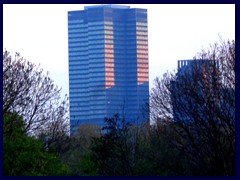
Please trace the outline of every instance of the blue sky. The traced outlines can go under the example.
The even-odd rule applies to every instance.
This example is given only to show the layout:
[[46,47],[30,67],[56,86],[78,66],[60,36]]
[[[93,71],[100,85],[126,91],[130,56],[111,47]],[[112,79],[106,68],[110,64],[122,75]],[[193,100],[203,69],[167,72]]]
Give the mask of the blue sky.
[[[149,60],[149,68],[150,88],[152,88],[154,78],[158,76],[161,77],[167,70],[171,71],[177,67],[177,60],[186,59],[190,59],[203,48],[207,48],[212,43],[219,41],[219,35],[224,39],[235,40],[235,4],[168,4],[127,4],[133,8],[146,8],[148,11],[148,28]],[[50,76],[59,87],[62,87],[62,94],[68,94],[68,57],[67,22],[67,11],[76,10],[83,10],[88,4],[39,4],[41,5],[33,4],[30,5],[26,4],[3,4],[3,50],[6,49],[12,53],[18,52],[26,59],[36,64],[40,64],[43,69],[50,72]]]

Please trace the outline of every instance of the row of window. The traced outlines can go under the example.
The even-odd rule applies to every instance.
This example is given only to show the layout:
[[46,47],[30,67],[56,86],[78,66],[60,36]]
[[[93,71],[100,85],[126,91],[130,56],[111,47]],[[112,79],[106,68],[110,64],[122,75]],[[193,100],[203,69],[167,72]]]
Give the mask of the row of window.
[[69,29],[68,32],[69,37],[71,35],[75,35],[73,34],[78,33],[82,34],[83,32],[86,33],[88,32],[87,28],[79,28],[75,29]]
[[[88,111],[89,109],[89,107],[87,106],[83,107],[85,106],[81,107],[76,105],[77,106],[74,106],[71,104],[72,107],[70,107],[70,111],[72,112],[76,111],[74,112],[78,111]],[[76,113],[74,113],[74,114],[75,114]]]
[[90,31],[89,30],[88,35],[92,36],[90,35],[100,35],[98,34],[102,35],[106,32],[102,31]]
[[[86,103],[87,104],[91,103],[89,102],[90,96],[86,97],[75,97],[71,99],[72,100],[70,101],[74,103],[72,103],[71,103],[71,105],[72,107],[72,105],[73,104],[75,104],[73,106],[79,106],[79,104],[85,104],[86,107]],[[104,104],[105,100],[104,102],[105,99],[103,98],[99,101],[94,101],[94,104],[98,105],[102,105],[100,104],[104,105],[105,103]],[[104,86],[103,87],[104,89]]]
[[104,48],[103,44],[96,44],[98,45],[93,45],[85,46],[87,45],[83,46],[73,46],[69,48],[69,52],[76,51],[88,51],[90,53],[94,52],[92,53],[94,53],[98,51],[99,52],[104,53],[104,49],[102,48]]
[[138,82],[145,82],[149,81],[148,77],[139,77],[137,78]]
[[136,34],[139,35],[143,35],[147,36],[149,34],[145,31],[137,31]]
[[137,49],[137,53],[144,54],[148,54],[148,50]]
[[137,49],[148,49],[148,46],[144,45],[137,45]]
[[137,58],[148,58],[148,55],[146,53],[145,55],[141,54],[137,54]]
[[[72,118],[70,119],[76,119],[81,121],[81,119],[84,120],[86,120],[86,119],[82,117],[88,117],[88,118],[92,123],[91,119],[97,119],[97,118],[102,119],[107,116],[106,115],[105,111],[101,110],[97,110],[91,111],[92,110],[88,110],[84,111],[75,111],[77,112],[73,111],[73,113],[71,110],[71,116]],[[76,117],[79,116],[79,119]]]
[[113,31],[107,30],[105,30],[104,33],[109,35],[113,35],[114,34]]
[[88,22],[89,27],[90,26],[101,25],[113,25],[113,22],[111,21],[98,21],[94,22]]
[[[84,73],[79,71],[80,70],[82,69],[80,69],[75,71],[73,70],[72,69],[69,73],[69,74],[71,77],[77,75],[75,76],[87,78],[92,77],[94,77],[97,76],[95,77],[104,76],[104,73],[106,72],[102,71],[100,72],[98,71],[91,75],[87,72],[89,71],[85,71]],[[110,67],[109,65],[108,67]]]
[[80,38],[81,41],[87,41],[88,39],[86,36],[87,33],[76,33],[72,34],[68,34],[68,39],[75,38]]
[[76,20],[68,20],[68,25],[78,23],[83,23],[85,21],[82,19],[78,20],[80,19]]
[[83,76],[88,75],[88,68],[84,69],[69,69],[69,76],[81,75],[85,75]]
[[114,73],[112,72],[106,72],[105,75],[107,77],[114,77]]
[[[124,31],[124,28],[116,27],[113,28],[113,26],[95,26],[91,27],[85,27],[88,28],[89,32],[91,30],[114,30],[114,32],[121,31],[119,32]],[[80,25],[79,27],[81,27]]]
[[[86,79],[88,80],[83,79],[79,80],[79,78],[75,79],[72,79],[73,82],[71,83],[85,83],[86,85],[86,87],[95,88],[93,87],[99,88],[99,86],[103,87],[105,82],[105,81],[104,77],[96,77],[93,79]],[[84,96],[86,95],[83,94],[79,94],[79,97]],[[91,86],[91,87],[89,86],[90,84]]]
[[70,89],[71,88],[75,88],[88,87],[89,84],[81,84],[78,82],[69,82]]
[[[104,94],[105,92],[104,90],[105,82],[101,83],[101,86],[96,87],[98,88],[94,87],[96,88],[92,87],[90,89],[88,85],[87,87],[87,84],[85,84],[86,86],[83,88],[88,88],[88,91],[85,93],[80,93],[76,91],[72,92],[70,95],[71,102],[73,98],[74,99],[75,99],[76,104],[77,103],[77,99],[82,101],[86,101],[84,100],[88,101],[89,100],[89,96],[90,98],[94,93],[98,93],[102,94],[100,93]],[[92,83],[91,84],[91,85],[95,83],[94,82]],[[79,88],[78,89],[79,91]]]
[[[78,93],[74,93],[70,94],[70,101],[73,102],[83,102],[81,101],[85,102],[85,101],[89,102],[90,98],[90,95],[82,94],[82,95]],[[105,100],[105,97],[103,96],[98,96],[100,97],[95,97],[95,100],[98,101]]]
[[114,72],[114,68],[110,67],[106,67],[105,70],[107,72]]
[[[93,44],[99,43],[99,40],[103,40],[100,42],[104,42],[104,37],[102,33],[102,35],[94,36],[88,36],[87,38],[85,34],[83,38],[82,35],[75,34],[74,37],[75,35],[74,39],[72,35],[70,38],[70,35],[68,41],[69,43],[74,42],[83,42],[88,41],[89,45],[90,43]],[[98,42],[91,42],[91,40],[95,40],[94,41],[98,40]],[[113,40],[113,37],[112,38]]]
[[140,64],[139,62],[138,67],[139,68],[148,68],[148,64],[141,64],[143,63]]
[[88,51],[89,48],[86,46],[81,46],[83,47],[71,48],[73,47],[69,48],[69,52],[74,51]]
[[82,54],[86,54],[88,52],[89,54],[93,53],[97,54],[98,53],[103,53],[105,52],[103,48],[104,47],[101,43],[100,45],[95,45],[83,46],[71,48],[69,48],[69,52],[71,53],[75,51],[80,51],[84,53]]
[[68,25],[68,30],[76,28],[87,28],[88,27],[87,24],[82,24],[78,23],[78,24],[73,23],[75,24],[71,23],[69,24]]
[[109,68],[114,67],[114,63],[105,63],[105,67],[111,67]]
[[84,55],[88,55],[90,53],[87,51],[84,51],[80,52],[69,52],[69,56],[75,56]]
[[86,47],[86,43],[69,43],[68,46],[71,50],[71,47]]
[[[112,26],[113,24],[113,22],[111,21],[104,21],[106,22],[101,21],[99,22],[88,22],[88,26],[92,26],[96,27],[96,25],[105,25]],[[78,25],[78,26],[77,27],[81,27],[83,26],[79,26],[80,23],[82,23],[85,21],[82,19],[80,20],[68,20],[68,26],[71,27],[75,27],[74,25]],[[136,22],[136,24],[128,24],[125,26],[135,26],[133,25],[140,26],[147,26],[147,22]],[[122,23],[114,22],[114,26],[119,27],[124,26],[126,25]],[[86,24],[82,24],[82,25],[86,26]]]
[[[110,49],[109,47],[108,49],[106,48],[105,51],[105,53],[114,53],[114,49],[112,48]],[[106,47],[106,44],[105,46]]]
[[88,29],[89,31],[96,30],[102,30],[103,31],[104,30],[104,26],[100,25],[102,26],[89,26]]
[[87,83],[85,84],[89,83],[89,79],[81,79],[81,81],[79,80],[79,76],[69,76],[69,81],[72,81],[72,83],[77,83],[81,82],[82,83]]
[[138,64],[142,64],[142,63],[146,64],[147,63],[148,65],[148,59],[139,59],[138,57],[137,62]]
[[100,54],[90,54],[89,56],[90,60],[92,58],[104,58],[104,50],[100,50],[95,52]]
[[84,60],[84,61],[88,60],[88,55],[84,55],[86,56],[75,56],[69,57],[69,61],[71,62]]
[[[103,34],[95,35],[91,35],[87,37],[85,36],[87,35],[77,34],[73,34],[69,35],[68,41],[70,45],[72,42],[86,42],[87,41],[92,44],[98,44],[100,40],[103,44],[105,42],[111,44],[113,44],[113,39],[114,39],[118,40],[114,43],[118,44],[122,44],[121,43],[124,45],[125,44],[125,40],[126,38],[124,37],[121,39],[115,37],[111,35],[106,35],[104,36]],[[137,38],[134,36],[130,37],[128,37],[128,42],[131,42],[131,40],[134,40],[133,42],[135,43],[135,38],[137,41],[138,39],[137,44],[147,44],[147,42],[148,38],[145,36],[137,36]],[[98,42],[94,42],[94,41],[98,41]],[[85,43],[81,43],[83,44]],[[144,40],[146,41],[143,41]]]
[[[84,101],[89,101],[89,97],[91,93],[92,92],[96,91],[96,87],[98,89],[104,87],[104,84],[103,84],[96,86],[93,87],[91,83],[91,87],[90,88],[89,84],[84,84],[77,82],[79,83],[74,84],[74,86],[70,85],[71,90],[72,89],[76,88],[75,89],[83,88],[88,89],[88,92],[84,93],[85,94],[81,94],[74,92],[72,92],[70,96],[71,100],[71,102]],[[118,89],[114,89],[116,90],[113,92],[118,93],[115,95],[120,95],[122,92],[122,88],[126,88],[125,87],[124,83],[122,86],[118,85]],[[115,85],[115,83],[110,81],[106,81],[105,84],[107,83],[108,84]]]
[[138,73],[138,77],[148,77],[148,73]]
[[115,82],[108,82],[110,81],[106,82],[105,88],[108,89],[114,86],[115,86]]
[[105,42],[104,38],[100,38],[102,39],[98,39],[93,41],[89,41],[88,43],[89,45],[96,44],[103,44]]
[[[112,44],[105,44],[105,51],[108,52],[113,51],[114,45]],[[108,48],[110,49],[107,49]]]
[[146,36],[140,36],[138,35],[136,39],[139,40],[148,40],[148,37]]
[[108,44],[113,44],[114,41],[111,39],[105,39],[105,43]]
[[[97,70],[98,71],[102,71],[104,68],[104,64],[102,63],[93,63],[95,64],[91,64],[91,69],[89,69],[89,72],[93,72]],[[93,69],[93,68],[97,68],[98,69]],[[100,70],[100,68],[101,68],[101,69]]]
[[142,44],[148,45],[147,44],[149,43],[147,41],[139,40],[137,40],[137,45]]
[[113,30],[113,26],[104,26],[104,29],[109,30]]
[[107,39],[113,39],[113,36],[111,35],[105,35],[104,38]]
[[75,93],[76,92],[81,93],[85,93],[83,94],[88,93],[90,95],[94,93],[94,94],[97,93],[103,93],[104,94],[105,93],[104,88],[104,83],[102,86],[94,89],[93,88],[89,89],[91,88],[87,89],[87,88],[78,89],[80,88],[76,89],[78,88],[68,90],[71,92],[69,93]]
[[103,39],[107,37],[103,35],[103,34],[101,35],[94,36],[90,36],[89,35],[88,40],[90,40]]
[[112,58],[105,58],[105,62],[108,63],[114,63],[114,59]]
[[[91,98],[74,98],[74,100],[78,99],[78,101],[75,101],[71,100],[71,105],[70,109],[73,110],[72,108],[77,107],[75,108],[80,107],[80,108],[87,107],[85,108],[83,109],[89,110],[89,107],[87,105],[91,104],[91,106],[102,106],[106,105],[106,103],[105,98],[104,98],[100,100],[99,99],[96,101],[90,101]],[[82,100],[84,99],[88,99],[86,101]],[[103,90],[105,87],[104,85]]]
[[108,26],[107,25],[105,31],[102,26],[98,26],[100,27],[95,27],[89,28],[91,27],[87,28],[88,27],[83,28],[69,29],[68,32],[70,34],[85,32],[87,35],[87,33],[92,35],[93,34],[104,34],[102,33],[109,34],[113,34],[112,28],[111,28]]
[[147,27],[138,26],[137,25],[136,30],[140,30],[147,31]]
[[147,22],[136,22],[136,25],[139,26],[147,26]]
[[72,93],[76,92],[81,93],[87,93],[90,91],[86,88],[76,89],[72,89],[70,88],[69,92]]
[[106,77],[106,82],[110,82],[110,81],[114,82],[115,78],[114,80],[114,77]]
[[88,41],[88,38],[69,38],[68,40],[69,44],[73,42],[83,42],[81,43]]
[[105,57],[108,58],[114,58],[114,54],[106,53],[105,52]]

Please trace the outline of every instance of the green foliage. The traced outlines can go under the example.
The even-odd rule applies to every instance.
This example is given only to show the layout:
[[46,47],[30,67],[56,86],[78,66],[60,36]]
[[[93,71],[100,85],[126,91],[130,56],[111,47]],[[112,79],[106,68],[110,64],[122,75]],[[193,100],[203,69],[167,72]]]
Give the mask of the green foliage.
[[99,169],[97,165],[97,164],[92,161],[92,158],[90,153],[85,153],[83,156],[82,161],[80,163],[80,167],[79,167],[81,171],[82,174],[88,176],[94,176],[98,175],[99,171]]
[[52,153],[44,151],[44,146],[42,141],[33,137],[27,136],[24,130],[23,119],[15,113],[8,113],[4,115],[4,144],[3,142],[4,148],[4,175],[11,176],[40,176],[63,175],[68,175],[69,170],[67,166],[61,163],[57,157]]

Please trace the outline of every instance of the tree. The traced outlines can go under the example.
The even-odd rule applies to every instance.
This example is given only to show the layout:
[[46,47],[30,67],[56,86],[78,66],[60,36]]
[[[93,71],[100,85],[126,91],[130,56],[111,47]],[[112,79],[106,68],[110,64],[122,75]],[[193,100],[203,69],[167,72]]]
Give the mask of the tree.
[[99,169],[99,175],[133,175],[131,147],[131,143],[128,132],[130,124],[126,122],[124,118],[120,118],[118,114],[116,114],[111,118],[105,118],[106,126],[102,127],[103,132],[102,136],[98,138],[94,138],[93,145],[92,143],[91,149],[92,159],[93,161]]
[[95,163],[93,163],[91,158],[90,147],[94,138],[96,138],[100,137],[101,133],[101,127],[95,124],[83,124],[81,125],[80,125],[76,133],[72,136],[65,140],[61,140],[61,139],[52,144],[52,146],[57,152],[60,159],[70,167],[71,173],[73,175],[97,175],[98,170]]
[[234,175],[235,169],[234,163],[235,159],[235,41],[222,41],[211,46],[207,51],[203,50],[197,54],[193,61],[189,64],[178,69],[178,74],[166,73],[162,79],[156,78],[154,87],[151,92],[150,103],[151,111],[153,120],[166,125],[165,120],[169,120],[175,124],[171,127],[178,134],[178,138],[172,138],[171,143],[187,156],[189,164],[191,164],[191,172],[196,175]]
[[43,69],[41,69],[37,66],[21,57],[17,52],[13,58],[8,51],[4,51],[3,54],[3,113],[15,112],[24,118],[25,130],[28,134],[34,135],[38,135],[44,133],[48,135],[50,139],[54,139],[58,136],[61,136],[69,133],[69,125],[67,111],[68,113],[67,95],[62,102],[60,98],[60,93],[61,89],[54,85],[52,80],[48,76],[48,72],[45,76],[43,73]]
[[3,140],[4,154],[4,175],[11,176],[38,176],[61,175],[68,175],[69,171],[68,167],[59,160],[53,152],[47,152],[44,148],[43,142],[41,140],[34,137],[29,137],[26,133],[24,129],[24,122],[23,118],[16,113],[4,113],[4,136]]

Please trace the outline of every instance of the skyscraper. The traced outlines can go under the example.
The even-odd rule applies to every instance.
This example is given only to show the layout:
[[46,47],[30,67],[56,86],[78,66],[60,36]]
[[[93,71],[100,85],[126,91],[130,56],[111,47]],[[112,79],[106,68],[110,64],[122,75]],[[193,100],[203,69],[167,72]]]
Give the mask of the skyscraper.
[[111,5],[99,5],[97,6],[85,6],[83,10],[68,12],[68,30],[69,64],[69,82],[70,104],[70,116],[71,132],[74,132],[80,124],[89,123],[103,125],[105,117],[112,117],[116,112],[124,116],[126,120],[134,123],[142,121],[141,114],[141,109],[144,104],[148,102],[149,89],[148,58],[148,40],[147,13],[147,9],[130,8],[129,6]]

